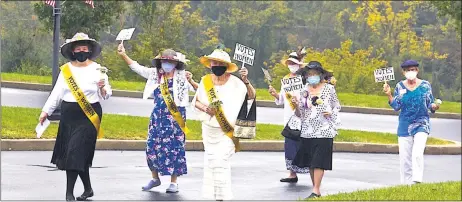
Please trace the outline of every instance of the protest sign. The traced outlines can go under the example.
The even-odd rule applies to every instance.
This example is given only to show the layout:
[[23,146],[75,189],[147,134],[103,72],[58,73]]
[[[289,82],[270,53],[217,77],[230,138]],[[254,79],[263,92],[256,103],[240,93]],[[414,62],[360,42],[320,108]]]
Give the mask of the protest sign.
[[382,68],[374,70],[375,82],[385,82],[395,80],[394,71],[393,67],[385,67],[387,68]]
[[252,66],[254,62],[255,56],[255,49],[248,47],[238,43],[236,43],[233,59],[239,61],[243,63],[242,67],[244,67],[244,64],[248,64]]
[[132,36],[135,29],[136,28],[131,28],[127,29],[124,29],[120,31],[116,38],[117,41],[121,41],[130,40]]
[[302,76],[298,76],[290,78],[285,78],[281,79],[282,88],[286,93],[290,93],[295,92],[302,90],[304,86],[302,80]]

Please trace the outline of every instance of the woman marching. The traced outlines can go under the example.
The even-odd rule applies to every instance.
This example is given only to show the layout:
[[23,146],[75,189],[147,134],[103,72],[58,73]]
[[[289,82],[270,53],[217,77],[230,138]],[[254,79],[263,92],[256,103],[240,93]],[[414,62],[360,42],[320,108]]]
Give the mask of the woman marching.
[[203,77],[200,83],[192,103],[195,103],[195,108],[200,111],[199,116],[202,123],[202,134],[205,153],[204,156],[203,197],[207,199],[224,200],[228,200],[232,199],[230,158],[239,148],[238,141],[233,136],[233,128],[241,108],[242,104],[246,99],[250,100],[255,98],[255,90],[252,86],[247,78],[248,71],[244,68],[240,70],[242,81],[237,77],[229,74],[238,70],[236,64],[232,63],[229,54],[220,49],[215,49],[210,56],[201,57],[200,62],[206,67],[211,69],[212,74],[208,74]]
[[185,72],[186,60],[184,55],[169,49],[164,50],[160,55],[153,59],[152,63],[155,68],[149,68],[142,66],[128,57],[125,51],[123,44],[119,44],[118,53],[125,61],[134,72],[147,79],[147,81],[143,98],[153,97],[154,101],[154,107],[152,111],[148,128],[148,133],[146,151],[146,159],[152,175],[152,179],[141,189],[145,191],[161,185],[159,175],[171,175],[171,182],[166,191],[168,193],[178,193],[177,177],[182,175],[187,174],[187,168],[185,154],[185,134],[188,130],[186,126],[186,108],[189,104],[189,91],[194,91],[197,87],[197,83],[193,81],[190,73]]
[[292,98],[293,102],[297,103],[295,112],[296,116],[300,117],[302,122],[301,135],[301,144],[292,164],[302,168],[309,168],[311,178],[313,185],[313,189],[312,194],[307,198],[315,198],[321,196],[320,187],[325,170],[332,170],[333,141],[334,137],[338,134],[337,129],[340,124],[339,113],[341,107],[334,86],[326,83],[322,83],[321,79],[326,72],[318,61],[310,61],[307,66],[298,72],[307,82],[306,88],[302,90],[299,98]]
[[100,125],[102,117],[102,109],[100,104],[100,100],[106,100],[113,94],[106,74],[102,73],[106,68],[92,61],[101,54],[101,47],[94,39],[90,39],[85,33],[77,33],[72,39],[68,39],[65,44],[61,46],[61,54],[67,59],[71,61],[62,66],[56,83],[51,93],[42,110],[39,120],[42,124],[49,115],[61,104],[61,114],[57,136],[53,152],[51,163],[55,164],[61,170],[66,170],[67,181],[66,196],[66,201],[74,201],[74,188],[78,175],[84,186],[84,193],[76,200],[85,200],[94,195],[92,187],[90,182],[89,169],[91,167],[94,155],[97,136],[101,134]]
[[383,91],[388,95],[388,101],[391,107],[396,111],[400,111],[399,118],[399,123],[397,131],[399,148],[400,166],[400,175],[402,184],[410,184],[421,183],[423,179],[424,161],[424,153],[427,139],[430,133],[430,125],[429,110],[433,113],[439,109],[439,104],[434,103],[434,99],[432,92],[431,84],[427,81],[417,78],[419,64],[413,60],[408,60],[401,64],[406,80],[400,82],[395,86],[393,96],[390,87],[386,82]]
[[[285,138],[284,146],[286,167],[289,172],[289,177],[280,179],[280,182],[296,183],[298,180],[297,173],[309,173],[309,168],[300,168],[292,164],[292,162],[299,147],[299,142],[296,141],[289,138]],[[284,105],[284,125],[286,125],[294,114],[295,106],[290,99],[294,95],[300,95],[300,90],[296,90],[292,92],[285,92],[281,84],[281,90],[278,95],[275,89],[271,86],[269,87],[269,91],[272,96],[275,97],[275,101],[276,105]],[[303,48],[301,51],[291,53],[285,63],[290,71],[290,73],[283,78],[293,78],[299,76],[295,73],[306,64],[302,63],[303,58],[306,54]]]

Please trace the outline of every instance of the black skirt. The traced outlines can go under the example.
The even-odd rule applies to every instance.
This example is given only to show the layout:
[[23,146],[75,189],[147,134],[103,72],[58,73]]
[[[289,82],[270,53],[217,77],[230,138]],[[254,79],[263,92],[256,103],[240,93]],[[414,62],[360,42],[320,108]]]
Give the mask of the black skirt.
[[[91,121],[86,116],[80,107],[77,102],[67,102],[63,101],[61,105],[61,116],[56,140],[51,161],[51,163],[56,164],[57,168],[61,170],[71,170],[84,172],[86,168],[91,167],[95,151],[97,136],[97,132]],[[102,117],[102,109],[100,103],[99,102],[92,104],[92,106],[101,119]]]
[[301,144],[299,149],[293,161],[293,165],[295,165],[301,168],[308,168],[312,169],[317,168],[325,170],[332,170],[333,143],[333,138],[301,138]]

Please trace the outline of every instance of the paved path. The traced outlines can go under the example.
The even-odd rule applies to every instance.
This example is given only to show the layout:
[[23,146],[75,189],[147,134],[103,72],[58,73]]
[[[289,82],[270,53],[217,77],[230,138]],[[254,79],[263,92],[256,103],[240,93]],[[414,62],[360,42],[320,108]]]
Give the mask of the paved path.
[[[164,184],[148,192],[141,191],[141,186],[145,184],[150,178],[149,170],[146,166],[144,152],[112,151],[97,151],[94,161],[94,166],[91,170],[92,181],[95,194],[94,200],[201,200],[201,189],[203,158],[203,152],[187,152],[188,174],[179,178],[179,184],[180,192],[176,194],[166,194],[165,190],[168,185],[168,177],[162,177]],[[310,194],[312,186],[308,175],[299,175],[299,184],[293,185],[280,183],[278,179],[287,175],[284,164],[283,153],[277,152],[243,152],[235,155],[232,159],[232,171],[235,200],[295,200],[306,197]],[[51,157],[51,152],[5,152],[1,152],[1,168],[2,172],[1,185],[1,200],[64,200],[66,178],[64,172],[55,170],[49,162]],[[322,194],[326,195],[341,192],[349,192],[357,190],[395,185],[399,183],[398,162],[398,156],[390,154],[372,154],[334,153],[333,166],[335,170],[326,172],[322,187]],[[455,180],[461,180],[461,155],[452,155],[450,156],[425,156],[425,163],[424,182],[435,182]],[[80,195],[83,191],[83,186],[79,179],[76,185],[75,196]]]
[[[340,113],[340,117],[342,121],[341,129],[361,130],[366,131],[385,132],[396,133],[398,117],[396,116],[367,114],[347,113]],[[150,116],[152,108],[152,100],[144,100],[136,98],[113,97],[108,100],[102,102],[104,113],[123,114],[138,116]],[[48,92],[35,91],[5,88],[1,88],[1,102],[2,106],[18,106],[25,107],[42,108],[49,94]],[[443,119],[431,118],[432,130],[431,136],[458,141],[461,141],[461,120],[449,119]],[[283,110],[279,108],[269,108],[257,107],[257,123],[283,124]],[[193,112],[188,108],[187,115],[188,119],[198,119]]]

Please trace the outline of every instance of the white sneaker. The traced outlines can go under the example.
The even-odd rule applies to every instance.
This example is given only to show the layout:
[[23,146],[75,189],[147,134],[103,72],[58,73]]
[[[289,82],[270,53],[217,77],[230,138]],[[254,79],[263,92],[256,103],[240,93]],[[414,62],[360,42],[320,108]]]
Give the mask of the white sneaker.
[[161,183],[160,179],[152,179],[154,180],[150,180],[150,181],[147,185],[142,187],[143,192],[144,191],[147,191],[153,188],[161,185]]
[[169,193],[176,193],[180,190],[178,190],[178,185],[176,184],[169,184],[171,185],[167,188],[166,192]]

